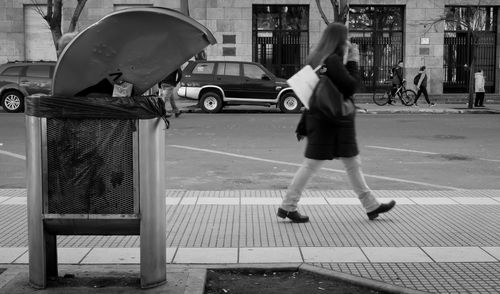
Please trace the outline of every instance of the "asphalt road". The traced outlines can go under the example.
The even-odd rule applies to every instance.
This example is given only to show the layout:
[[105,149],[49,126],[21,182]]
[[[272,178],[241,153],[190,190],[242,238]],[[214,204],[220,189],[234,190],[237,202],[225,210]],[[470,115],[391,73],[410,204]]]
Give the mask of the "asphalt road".
[[[500,189],[500,115],[490,114],[358,114],[357,119],[357,131],[364,169],[369,186],[375,190]],[[304,142],[297,142],[294,131],[300,115],[268,112],[246,113],[227,112],[218,114],[185,113],[179,118],[171,118],[171,128],[166,131],[166,189],[206,190],[257,189],[285,189],[303,159]],[[0,188],[25,188],[25,127],[23,114],[9,114],[0,110]],[[323,169],[311,180],[308,189],[350,189],[341,162],[334,160],[325,163]]]

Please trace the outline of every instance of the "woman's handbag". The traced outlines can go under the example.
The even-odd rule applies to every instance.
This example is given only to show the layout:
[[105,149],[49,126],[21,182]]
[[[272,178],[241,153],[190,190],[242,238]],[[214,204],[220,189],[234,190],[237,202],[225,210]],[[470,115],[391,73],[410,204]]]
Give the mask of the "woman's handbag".
[[331,121],[337,121],[351,118],[355,112],[355,107],[351,98],[344,99],[344,96],[333,83],[328,76],[321,74],[318,82],[311,98],[310,105],[311,111],[322,113],[325,117]]
[[287,82],[300,100],[304,106],[308,109],[310,104],[310,99],[316,86],[320,80],[316,72],[321,66],[321,65],[313,69],[310,65],[306,65],[300,70],[295,74],[287,80]]

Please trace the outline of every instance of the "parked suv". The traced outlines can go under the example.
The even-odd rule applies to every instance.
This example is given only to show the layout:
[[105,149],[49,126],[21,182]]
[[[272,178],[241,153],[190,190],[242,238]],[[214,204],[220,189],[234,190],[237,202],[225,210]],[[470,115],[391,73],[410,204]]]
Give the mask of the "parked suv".
[[29,95],[38,94],[50,94],[52,78],[56,62],[47,61],[17,62],[9,62],[0,66],[0,101],[1,105],[6,112],[20,112],[24,111],[24,98]]
[[301,103],[287,83],[285,79],[277,78],[264,67],[260,64],[252,62],[236,61],[190,61],[183,71],[183,77],[180,82],[180,86],[178,90],[178,96],[193,99],[199,100],[199,105],[204,112],[211,113],[219,112],[224,106],[231,105],[277,105],[282,112],[299,112],[302,106]]

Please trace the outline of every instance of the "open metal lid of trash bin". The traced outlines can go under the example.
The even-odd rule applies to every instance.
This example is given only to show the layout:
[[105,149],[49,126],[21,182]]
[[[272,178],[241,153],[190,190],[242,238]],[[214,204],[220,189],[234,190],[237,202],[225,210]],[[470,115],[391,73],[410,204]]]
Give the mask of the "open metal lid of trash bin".
[[142,8],[132,8],[120,10],[107,15],[78,34],[65,48],[59,57],[54,74],[52,86],[52,95],[63,96],[76,96],[93,87],[98,87],[103,84],[112,85],[121,80],[133,84],[132,95],[140,95],[160,81],[210,44],[215,44],[216,40],[209,30],[193,19],[175,10],[156,7],[144,7]]

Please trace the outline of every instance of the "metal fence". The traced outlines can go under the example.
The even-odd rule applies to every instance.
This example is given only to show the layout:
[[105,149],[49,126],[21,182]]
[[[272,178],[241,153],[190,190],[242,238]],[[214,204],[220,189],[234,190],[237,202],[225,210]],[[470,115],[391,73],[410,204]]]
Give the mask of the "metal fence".
[[[444,62],[444,80],[443,89],[444,93],[455,93],[468,92],[469,80],[469,72],[471,60],[472,48],[472,34],[462,31],[445,31],[444,46],[444,54],[443,58]],[[496,32],[487,31],[479,33],[479,42],[475,50],[475,69],[482,69],[486,78],[485,87],[486,92],[494,92],[496,56]]]
[[359,91],[364,92],[371,92],[378,89],[387,87],[386,83],[389,78],[391,69],[403,58],[403,32],[382,32],[370,31],[359,32],[353,31],[351,34],[351,42],[359,45],[360,57],[360,72],[362,87]]
[[306,57],[309,52],[309,31],[271,30],[266,30],[253,31],[254,57],[254,61],[262,64],[274,74],[279,77],[288,78],[300,69],[304,65]]

